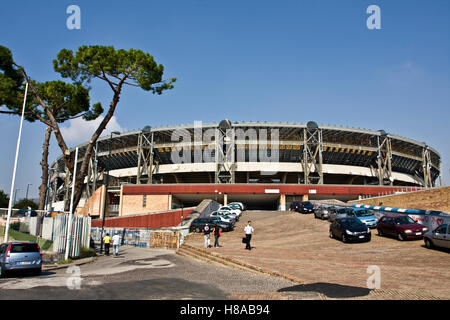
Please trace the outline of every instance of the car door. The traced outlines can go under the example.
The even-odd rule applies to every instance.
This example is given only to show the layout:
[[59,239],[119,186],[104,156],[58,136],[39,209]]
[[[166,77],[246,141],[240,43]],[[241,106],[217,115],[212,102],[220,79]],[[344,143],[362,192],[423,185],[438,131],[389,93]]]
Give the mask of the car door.
[[446,239],[444,247],[450,249],[450,224],[448,224]]
[[433,233],[433,241],[436,246],[442,247],[446,247],[447,245],[447,233],[448,225],[444,224],[435,229],[435,230]]

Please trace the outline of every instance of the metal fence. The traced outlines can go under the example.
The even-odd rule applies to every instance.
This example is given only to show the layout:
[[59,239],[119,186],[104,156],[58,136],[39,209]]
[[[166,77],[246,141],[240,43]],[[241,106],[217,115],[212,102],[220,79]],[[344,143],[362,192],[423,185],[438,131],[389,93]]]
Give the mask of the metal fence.
[[[72,216],[72,224],[70,244],[69,251],[69,256],[74,257],[79,256],[81,247],[89,248],[90,243],[91,223],[91,218],[82,216]],[[59,215],[54,218],[48,218],[50,219],[54,219],[53,226],[53,251],[59,253],[64,253],[66,249],[67,231],[69,224],[69,215],[65,214],[63,215]]]

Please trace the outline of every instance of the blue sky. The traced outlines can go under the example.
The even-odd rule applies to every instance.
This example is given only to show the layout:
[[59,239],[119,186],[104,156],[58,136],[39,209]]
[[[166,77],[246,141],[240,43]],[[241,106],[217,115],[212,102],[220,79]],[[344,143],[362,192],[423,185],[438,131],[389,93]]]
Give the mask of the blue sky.
[[[4,1],[0,7],[0,44],[11,48],[17,63],[24,65],[34,79],[41,81],[59,79],[52,67],[52,61],[61,48],[77,49],[81,45],[112,45],[117,48],[135,48],[151,53],[157,62],[165,65],[165,77],[178,77],[174,89],[159,96],[131,87],[124,90],[111,129],[133,130],[149,125],[154,126],[184,124],[196,121],[217,122],[224,118],[234,121],[285,121],[302,123],[313,120],[321,124],[339,125],[385,131],[424,142],[438,150],[443,158],[443,179],[445,185],[450,185],[450,128],[450,0],[401,0],[391,1],[366,0],[224,1],[212,0],[136,1]],[[40,175],[40,162],[44,125],[25,123],[16,183],[19,198],[25,197],[26,183],[32,183],[29,195],[37,198]],[[0,119],[1,147],[0,167],[0,188],[9,193],[20,118],[1,115]],[[73,146],[86,140],[92,126],[76,123],[67,123],[68,145]],[[66,7],[76,3],[81,9],[81,30],[69,30],[66,26]],[[104,83],[93,81],[92,101],[109,105],[112,93]],[[369,30],[366,25],[368,6],[373,4],[381,8],[381,30]],[[53,139],[50,160],[54,160],[61,152]]]

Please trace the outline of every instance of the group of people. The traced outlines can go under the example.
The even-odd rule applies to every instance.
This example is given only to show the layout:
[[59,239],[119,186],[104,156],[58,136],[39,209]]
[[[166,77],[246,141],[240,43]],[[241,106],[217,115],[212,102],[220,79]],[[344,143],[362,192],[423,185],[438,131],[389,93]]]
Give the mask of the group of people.
[[112,238],[111,238],[108,232],[103,239],[103,240],[105,247],[105,255],[109,256],[110,252],[111,241],[112,241],[113,249],[113,254],[114,256],[118,256],[119,254],[119,249],[120,239],[121,239],[117,231]]
[[[210,236],[212,232],[214,235],[215,240],[214,247],[217,248],[221,247],[219,244],[219,237],[221,236],[221,232],[220,228],[217,224],[213,227],[211,228],[208,223],[204,227],[203,231],[204,235],[204,247],[207,248],[211,248],[211,241]],[[251,250],[251,243],[250,245],[251,238],[254,233],[254,229],[252,225],[251,226],[251,221],[248,221],[248,224],[245,226],[244,231],[244,237],[246,245],[245,249],[247,250]]]

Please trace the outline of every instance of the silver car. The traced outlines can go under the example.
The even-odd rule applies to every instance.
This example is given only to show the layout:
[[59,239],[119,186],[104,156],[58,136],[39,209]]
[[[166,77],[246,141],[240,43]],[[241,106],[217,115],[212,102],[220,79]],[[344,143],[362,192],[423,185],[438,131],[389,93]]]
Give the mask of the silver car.
[[428,231],[428,232],[424,234],[424,238],[425,246],[428,248],[438,247],[450,249],[450,224],[443,224],[437,228],[433,231]]
[[42,257],[39,245],[37,243],[23,242],[8,242],[0,245],[0,277],[5,276],[5,273],[13,271],[32,271],[35,275],[39,275],[42,270]]
[[330,206],[320,205],[315,209],[314,214],[315,218],[319,218],[323,220],[329,218],[331,212],[334,207]]

